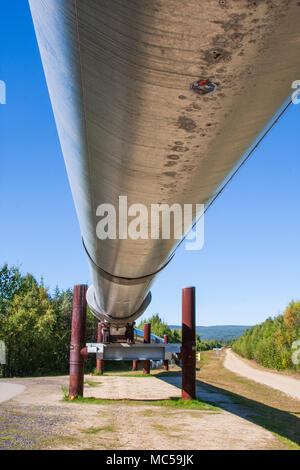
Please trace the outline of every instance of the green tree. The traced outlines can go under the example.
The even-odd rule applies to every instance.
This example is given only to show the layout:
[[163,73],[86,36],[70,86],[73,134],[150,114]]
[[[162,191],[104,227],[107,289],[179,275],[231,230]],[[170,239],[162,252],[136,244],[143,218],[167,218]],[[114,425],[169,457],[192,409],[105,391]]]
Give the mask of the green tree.
[[[51,299],[51,302],[55,318],[53,329],[51,348],[51,351],[49,355],[49,361],[52,365],[52,369],[54,373],[67,374],[69,369],[70,340],[71,334],[73,294],[72,289],[61,290],[57,287]],[[87,306],[86,337],[86,342],[97,342],[97,326],[98,322]],[[94,355],[88,357],[86,364],[86,370],[93,370],[95,359]]]
[[5,316],[8,311],[9,304],[12,300],[15,294],[19,289],[22,281],[22,277],[20,272],[18,268],[13,266],[14,267],[9,267],[5,263],[0,270],[0,316]]
[[51,300],[55,320],[52,331],[51,351],[50,353],[49,362],[51,361],[53,372],[65,374],[68,373],[69,364],[70,342],[73,295],[72,291],[69,289],[62,291],[57,287]]
[[160,318],[159,314],[154,315],[148,319],[142,321],[137,327],[139,329],[143,330],[145,322],[146,323],[150,323],[151,325],[151,333],[152,333],[161,338],[163,338],[163,336],[167,334],[169,343],[181,342],[181,333],[182,332],[177,329],[171,330],[169,326]]
[[[0,340],[5,341],[7,365],[2,367],[4,376],[13,376],[56,374],[67,374],[69,369],[69,354],[72,314],[73,292],[69,289],[61,290],[57,287],[52,297],[50,296],[44,286],[43,277],[39,283],[29,274],[23,276],[17,267],[9,267],[6,263],[0,270]],[[97,338],[97,321],[88,308],[87,312],[86,337],[87,341],[95,342]],[[93,370],[95,359],[94,355],[86,362],[86,370]]]
[[5,369],[5,375],[10,376],[29,376],[42,374],[48,361],[53,327],[55,319],[50,299],[47,292],[43,287],[39,286],[33,277],[28,275],[22,281],[22,289],[19,289],[10,302],[5,317],[1,323],[0,330],[0,339],[5,342],[7,354],[7,366]]
[[293,364],[292,359],[293,350],[292,345],[294,341],[300,338],[300,302],[290,302],[283,314],[279,315],[274,318],[269,317],[264,322],[245,331],[243,335],[237,340],[232,345],[233,350],[244,357],[255,360],[263,366],[280,370],[288,368],[299,370],[299,365]]

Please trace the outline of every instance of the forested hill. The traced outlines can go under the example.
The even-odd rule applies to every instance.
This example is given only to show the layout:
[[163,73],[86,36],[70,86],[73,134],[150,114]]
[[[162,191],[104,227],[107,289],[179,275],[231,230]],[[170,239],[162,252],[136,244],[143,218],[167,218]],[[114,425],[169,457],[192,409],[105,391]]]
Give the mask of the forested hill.
[[298,302],[291,302],[287,307],[283,314],[273,318],[269,318],[264,322],[249,329],[236,341],[232,344],[232,349],[243,357],[250,359],[254,359],[263,366],[279,370],[288,368],[296,370],[300,370],[300,301]]
[[[231,339],[235,339],[239,337],[244,333],[247,328],[251,328],[251,326],[237,325],[217,325],[215,326],[197,326],[196,331],[199,335],[202,340],[208,340],[217,339],[215,340],[223,341]],[[170,326],[171,329],[181,329],[181,326],[171,325]]]

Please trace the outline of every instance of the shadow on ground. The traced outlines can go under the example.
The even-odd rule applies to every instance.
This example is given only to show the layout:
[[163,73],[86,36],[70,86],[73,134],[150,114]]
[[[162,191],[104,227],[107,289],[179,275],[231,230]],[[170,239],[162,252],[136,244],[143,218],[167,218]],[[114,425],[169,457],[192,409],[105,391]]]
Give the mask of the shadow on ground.
[[[244,397],[215,386],[210,385],[197,379],[196,383],[197,393],[197,398],[202,401],[211,404],[260,426],[289,440],[300,446],[300,419],[294,414],[300,414],[300,403],[299,406],[299,412],[295,413],[284,411]],[[181,373],[163,372],[155,375],[155,377],[181,389]]]

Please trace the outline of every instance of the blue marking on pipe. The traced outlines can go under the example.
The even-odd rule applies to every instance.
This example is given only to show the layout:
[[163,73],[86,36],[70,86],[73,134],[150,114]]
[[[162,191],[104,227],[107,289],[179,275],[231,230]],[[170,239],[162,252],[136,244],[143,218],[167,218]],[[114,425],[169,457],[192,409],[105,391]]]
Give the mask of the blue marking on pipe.
[[[150,336],[151,342],[158,343],[162,343],[164,342],[163,338],[161,338],[151,333]],[[136,328],[134,328],[134,334],[139,337],[143,338],[144,337],[144,333],[143,331]]]

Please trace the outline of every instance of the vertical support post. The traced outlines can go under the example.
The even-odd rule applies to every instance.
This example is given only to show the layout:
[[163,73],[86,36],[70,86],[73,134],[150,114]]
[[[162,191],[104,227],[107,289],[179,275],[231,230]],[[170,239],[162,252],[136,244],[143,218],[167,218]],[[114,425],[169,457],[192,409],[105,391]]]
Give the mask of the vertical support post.
[[73,293],[72,327],[71,337],[70,354],[69,392],[69,397],[83,396],[84,368],[84,357],[81,353],[81,349],[85,347],[86,319],[86,312],[87,304],[86,299],[87,285],[75,285]]
[[[164,360],[164,365],[163,369],[166,371],[168,371],[169,367],[169,362],[168,360]],[[168,334],[164,335],[164,343],[167,344],[168,342],[168,335],[166,335]]]
[[182,288],[182,346],[181,350],[182,372],[182,399],[196,399],[196,360],[195,321],[195,287]]
[[[104,359],[97,359],[96,362],[96,367],[97,373],[103,375],[104,371]],[[97,338],[97,342],[100,343],[104,342],[103,341],[102,333],[101,322],[98,322]]]
[[[144,343],[150,343],[151,327],[150,323],[145,323],[144,326]],[[143,374],[150,374],[150,360],[145,360],[143,363]]]
[[133,365],[132,369],[133,371],[137,371],[138,369],[138,360],[133,360]]

